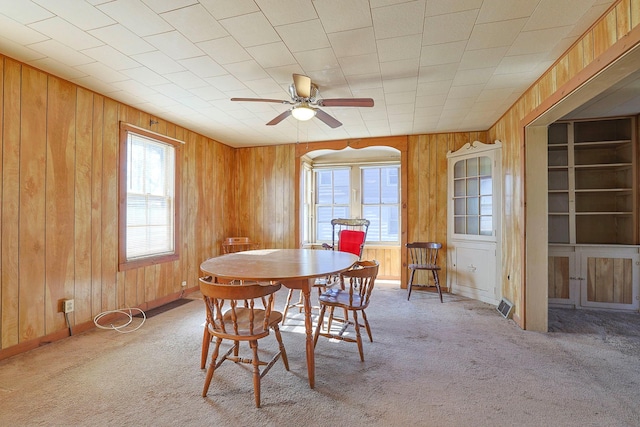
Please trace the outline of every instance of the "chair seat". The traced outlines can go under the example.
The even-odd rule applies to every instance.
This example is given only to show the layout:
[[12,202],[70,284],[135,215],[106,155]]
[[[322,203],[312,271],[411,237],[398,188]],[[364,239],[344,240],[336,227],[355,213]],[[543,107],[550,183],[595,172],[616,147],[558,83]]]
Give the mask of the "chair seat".
[[350,292],[337,289],[332,289],[320,295],[319,300],[326,305],[333,306],[337,306],[344,307],[348,309],[352,309],[367,308],[362,306],[362,298],[357,294],[350,296]]
[[[214,324],[209,325],[211,332],[220,335],[227,333],[229,339],[240,340],[252,340],[261,338],[269,334],[269,327],[276,325],[282,320],[282,313],[275,311],[271,311],[268,322],[268,329],[263,328],[264,322],[265,310],[257,309],[253,309],[253,320],[250,319],[251,311],[249,308],[236,308],[236,314],[237,330],[228,330],[225,332],[221,327],[220,322],[216,320]],[[231,309],[223,315],[224,322],[227,328],[233,323]],[[250,329],[253,323],[253,331]]]

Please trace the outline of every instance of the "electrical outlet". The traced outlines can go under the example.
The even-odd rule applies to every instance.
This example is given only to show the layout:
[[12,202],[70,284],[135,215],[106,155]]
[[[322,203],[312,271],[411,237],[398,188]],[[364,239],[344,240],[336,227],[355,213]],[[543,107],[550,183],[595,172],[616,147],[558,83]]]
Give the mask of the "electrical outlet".
[[72,299],[68,299],[63,301],[63,313],[70,313],[74,311],[74,300]]
[[182,287],[186,287],[187,285],[187,281],[182,281]]

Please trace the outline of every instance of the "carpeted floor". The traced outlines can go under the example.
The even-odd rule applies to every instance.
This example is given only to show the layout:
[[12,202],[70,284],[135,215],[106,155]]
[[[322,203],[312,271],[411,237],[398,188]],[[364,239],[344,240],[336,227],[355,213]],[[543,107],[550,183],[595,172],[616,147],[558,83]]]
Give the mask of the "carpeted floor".
[[[368,314],[375,342],[364,341],[365,363],[359,361],[356,344],[330,341],[321,337],[316,348],[316,388],[310,389],[307,382],[302,315],[296,312],[282,329],[290,363],[290,373],[278,362],[262,380],[262,409],[254,408],[251,374],[247,369],[227,362],[217,371],[207,398],[200,397],[205,374],[199,367],[204,307],[199,299],[152,316],[135,332],[126,334],[105,330],[93,330],[0,362],[0,426],[460,426],[640,426],[640,359],[639,314],[631,313],[603,316],[592,312],[550,309],[550,334],[522,331],[510,320],[503,319],[493,306],[447,294],[442,305],[434,294],[416,291],[408,302],[405,291],[381,282],[376,288]],[[276,348],[273,336],[260,341],[261,351],[267,353]],[[280,290],[278,298],[280,310],[287,290]]]

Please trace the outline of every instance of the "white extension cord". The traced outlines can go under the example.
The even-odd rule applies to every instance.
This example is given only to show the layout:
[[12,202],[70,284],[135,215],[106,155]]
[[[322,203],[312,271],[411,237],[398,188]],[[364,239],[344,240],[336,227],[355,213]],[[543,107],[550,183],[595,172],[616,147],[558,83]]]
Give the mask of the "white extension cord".
[[[143,325],[146,320],[146,315],[142,309],[136,308],[128,308],[128,312],[124,309],[106,311],[99,314],[94,317],[94,323],[98,329],[114,330],[121,333],[128,333],[133,332],[137,330]],[[124,324],[118,325],[111,324],[107,326],[99,324],[99,321],[104,317],[113,314],[122,314],[129,319]],[[133,317],[132,310],[138,310],[142,315],[142,319],[139,325],[134,328],[130,329],[126,329],[133,321]]]

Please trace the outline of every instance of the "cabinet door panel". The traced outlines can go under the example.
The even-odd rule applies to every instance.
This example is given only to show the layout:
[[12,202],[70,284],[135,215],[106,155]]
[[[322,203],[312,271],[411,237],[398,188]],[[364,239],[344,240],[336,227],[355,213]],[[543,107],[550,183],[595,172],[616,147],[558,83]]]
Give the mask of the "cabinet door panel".
[[548,262],[549,266],[548,273],[548,299],[570,299],[570,264],[568,256],[548,256]]
[[581,258],[581,269],[583,273],[581,277],[581,302],[583,306],[618,309],[638,309],[638,286],[634,284],[633,278],[637,276],[639,269],[638,265],[639,261],[639,255],[621,255],[610,253],[582,253]]
[[456,243],[453,250],[454,264],[456,272],[454,280],[452,292],[457,294],[476,299],[493,304],[497,304],[497,298],[495,294],[496,273],[496,267],[495,244],[460,244]]

